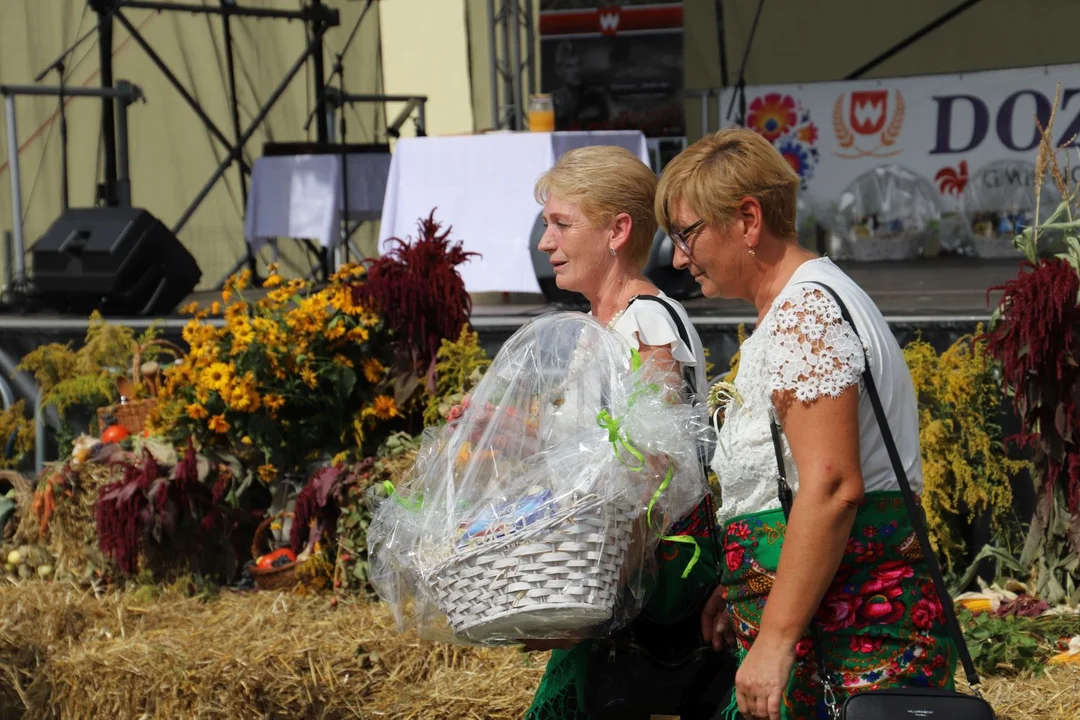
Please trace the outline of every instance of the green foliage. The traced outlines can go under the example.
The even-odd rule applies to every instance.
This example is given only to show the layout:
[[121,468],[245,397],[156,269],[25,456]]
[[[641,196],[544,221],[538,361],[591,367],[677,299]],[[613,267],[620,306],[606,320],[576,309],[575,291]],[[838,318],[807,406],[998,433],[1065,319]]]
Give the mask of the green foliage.
[[[92,410],[118,401],[117,378],[130,374],[133,354],[136,343],[134,331],[127,327],[108,324],[97,311],[90,315],[87,332],[83,345],[76,350],[71,343],[52,343],[40,346],[25,356],[16,369],[31,373],[42,390],[42,405],[56,408],[61,421],[59,436],[62,454],[70,453],[70,442],[73,436],[69,421],[70,411],[75,408],[86,408]],[[142,337],[151,337],[157,333],[157,329],[152,327]]]
[[373,592],[369,582],[367,537],[367,530],[372,517],[367,494],[384,497],[383,483],[387,481],[397,484],[405,473],[411,468],[421,441],[419,437],[412,437],[402,431],[390,435],[380,447],[375,457],[367,461],[368,467],[357,475],[355,480],[343,489],[341,511],[337,525],[338,553],[335,585],[340,589],[369,593]]
[[468,326],[463,326],[456,342],[443,339],[436,356],[435,375],[435,390],[428,395],[424,416],[425,425],[434,425],[445,419],[452,406],[462,402],[464,395],[476,385],[491,362],[483,348],[479,345],[478,332],[470,330]]
[[1037,618],[1015,617],[997,617],[989,613],[973,614],[966,610],[958,613],[974,663],[982,676],[1013,675],[1026,672],[1041,673],[1050,657],[1060,651],[1059,644],[1062,638],[1075,634],[1080,620],[1075,616],[1048,616]]

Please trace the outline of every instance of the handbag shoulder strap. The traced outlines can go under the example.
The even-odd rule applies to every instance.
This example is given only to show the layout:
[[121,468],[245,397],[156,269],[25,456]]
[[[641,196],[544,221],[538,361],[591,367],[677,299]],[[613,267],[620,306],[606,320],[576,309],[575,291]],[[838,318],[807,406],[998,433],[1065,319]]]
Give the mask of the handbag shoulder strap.
[[[872,374],[870,359],[863,345],[865,364],[862,379],[877,421],[914,530],[941,604],[949,632],[958,652],[969,684],[976,688],[980,682],[943,577],[938,560],[932,549],[926,528],[922,508],[911,486],[897,448]],[[820,281],[813,281],[832,296],[843,316],[861,342],[861,335],[847,307],[836,291]],[[787,486],[778,428],[773,420],[773,438],[783,482]]]

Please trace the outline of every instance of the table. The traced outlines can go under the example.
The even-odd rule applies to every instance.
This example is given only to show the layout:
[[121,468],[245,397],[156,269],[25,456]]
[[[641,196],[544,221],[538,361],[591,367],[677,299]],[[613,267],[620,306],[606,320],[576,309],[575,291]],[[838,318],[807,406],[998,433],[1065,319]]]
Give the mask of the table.
[[468,292],[514,292],[541,293],[530,255],[531,233],[541,210],[534,198],[534,184],[539,175],[551,168],[559,156],[571,149],[591,145],[617,145],[627,148],[648,164],[649,153],[645,137],[640,131],[518,133],[500,132],[469,136],[405,138],[398,141],[391,162],[383,206],[379,239],[380,249],[385,250],[391,238],[416,237],[418,221],[434,211],[436,221],[452,227],[451,240],[461,240],[465,249],[482,255],[459,267]]
[[[253,166],[245,218],[245,239],[257,250],[267,239],[280,237],[317,239],[323,248],[331,248],[340,243],[340,222],[343,209],[341,179],[342,158],[340,154],[300,154],[259,157]],[[348,154],[348,220],[365,221],[378,219],[381,213],[391,161],[389,153],[366,152]]]

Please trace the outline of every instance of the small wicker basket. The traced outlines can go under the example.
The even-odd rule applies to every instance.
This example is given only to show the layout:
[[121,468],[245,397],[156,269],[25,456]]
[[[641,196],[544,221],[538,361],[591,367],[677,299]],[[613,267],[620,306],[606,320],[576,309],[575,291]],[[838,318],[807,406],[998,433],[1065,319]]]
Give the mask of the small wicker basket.
[[141,388],[150,393],[152,397],[140,399],[121,397],[121,403],[99,408],[97,412],[99,434],[105,430],[107,420],[110,416],[132,434],[138,434],[142,432],[149,417],[157,403],[157,386],[148,387],[142,372],[143,356],[150,348],[159,348],[178,358],[185,354],[178,346],[166,340],[154,339],[142,345],[133,344],[132,379],[137,391]]
[[[274,568],[262,569],[251,567],[250,572],[257,588],[262,591],[270,591],[291,589],[297,585],[299,580],[296,570],[300,563],[294,562]],[[268,516],[260,524],[254,533],[251,551],[253,560],[257,560],[263,554],[261,550],[265,533],[274,521],[280,518],[293,517],[292,513],[287,512]]]
[[631,505],[615,504],[596,495],[586,495],[560,511],[496,541],[470,546],[434,567],[428,575],[438,606],[447,616],[454,632],[478,643],[512,637],[529,638],[531,629],[537,638],[584,629],[610,620],[619,593],[621,570],[634,533]]

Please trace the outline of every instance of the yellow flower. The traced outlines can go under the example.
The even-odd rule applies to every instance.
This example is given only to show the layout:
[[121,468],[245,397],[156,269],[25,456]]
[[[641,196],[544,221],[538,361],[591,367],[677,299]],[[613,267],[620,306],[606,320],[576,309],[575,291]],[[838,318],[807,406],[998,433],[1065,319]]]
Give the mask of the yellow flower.
[[388,420],[392,418],[400,416],[395,401],[392,397],[385,395],[379,395],[375,397],[372,406],[363,410],[364,417],[375,417],[381,420]]
[[211,303],[210,310],[210,315],[219,315],[221,312],[221,304],[216,300]]
[[233,293],[227,286],[221,293],[223,302],[228,303],[232,300]]
[[267,394],[263,399],[264,404],[272,411],[280,410],[285,404],[285,399],[281,395],[273,394]]
[[180,314],[186,315],[190,315],[196,313],[199,308],[199,304],[196,300],[180,308]]
[[273,464],[265,464],[258,467],[257,471],[261,480],[268,483],[275,479],[277,475],[277,470]]
[[305,367],[300,373],[302,381],[310,388],[315,388],[317,384],[317,378],[315,373],[311,368]]
[[333,362],[337,365],[351,368],[355,365],[349,358],[344,355],[340,354],[336,354],[333,359]]
[[343,464],[347,461],[349,455],[348,451],[342,451],[334,456],[331,461],[331,465],[335,466]]
[[282,284],[284,280],[281,275],[275,273],[271,273],[263,283],[263,288],[273,288],[278,286]]
[[337,340],[345,336],[347,331],[345,324],[340,322],[326,330],[325,335],[327,339],[332,341]]
[[362,369],[365,378],[368,382],[373,384],[379,382],[384,376],[386,369],[377,359],[372,358],[364,361]]
[[340,286],[329,296],[329,304],[336,310],[351,316],[356,316],[364,313],[365,309],[363,306],[355,302],[351,288],[344,286]]
[[197,403],[193,403],[186,406],[185,411],[188,417],[195,420],[200,420],[205,418],[208,416],[208,412],[205,407]]
[[231,381],[233,376],[233,370],[232,366],[219,362],[215,362],[203,371],[200,377],[201,383],[208,388],[220,391],[227,387]]
[[211,431],[221,434],[227,433],[230,428],[229,423],[225,420],[224,415],[215,415],[209,421],[208,426]]
[[245,445],[249,445],[249,446],[253,444],[253,441],[251,437],[246,435],[242,438],[241,439],[241,443]]
[[370,333],[365,327],[359,326],[352,329],[348,332],[348,339],[357,342],[365,342],[369,339]]

